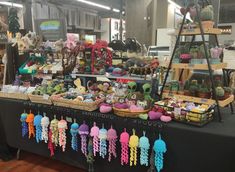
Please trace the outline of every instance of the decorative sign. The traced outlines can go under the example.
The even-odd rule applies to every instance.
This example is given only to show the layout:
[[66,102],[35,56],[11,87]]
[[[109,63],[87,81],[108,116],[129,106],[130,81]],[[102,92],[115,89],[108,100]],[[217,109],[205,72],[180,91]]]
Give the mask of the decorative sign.
[[65,20],[63,19],[37,19],[35,20],[36,32],[41,36],[45,42],[46,40],[55,41],[61,39],[66,40],[67,29]]

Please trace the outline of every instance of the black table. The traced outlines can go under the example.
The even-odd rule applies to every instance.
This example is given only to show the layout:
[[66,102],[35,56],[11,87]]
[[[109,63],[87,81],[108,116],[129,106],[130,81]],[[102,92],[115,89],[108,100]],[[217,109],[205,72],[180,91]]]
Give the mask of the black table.
[[[168,151],[165,155],[165,159],[164,170],[161,172],[235,172],[235,166],[234,160],[235,152],[235,116],[227,113],[230,111],[222,111],[224,121],[223,123],[213,122],[202,128],[198,128],[172,122],[163,126],[161,133],[163,138],[166,142]],[[157,137],[159,132],[158,122],[148,122],[138,119],[131,119],[118,117],[112,114],[101,114],[98,112],[89,112],[69,109],[51,106],[34,104],[23,101],[0,99],[0,115],[5,133],[7,143],[12,147],[17,148],[44,156],[49,157],[49,151],[46,144],[42,143],[38,144],[34,140],[23,139],[21,136],[21,129],[20,114],[25,110],[29,111],[31,109],[34,113],[41,112],[46,112],[48,116],[52,119],[55,113],[59,119],[60,116],[76,118],[80,125],[84,120],[91,126],[95,120],[101,127],[103,122],[105,126],[108,129],[112,124],[119,134],[125,126],[130,133],[133,127],[137,130],[137,134],[141,137],[143,129],[147,132],[147,136],[151,139],[151,145]],[[118,171],[127,172],[146,172],[148,168],[138,166],[136,167],[120,166],[120,146],[118,142],[118,158],[109,163],[106,158],[104,161],[101,157],[96,158],[95,165],[95,171],[100,172]],[[60,149],[57,149],[54,158],[75,166],[86,169],[88,166],[83,155],[82,157],[80,150],[78,153],[71,150],[70,145],[70,136],[67,132],[68,139],[66,152],[62,153]]]

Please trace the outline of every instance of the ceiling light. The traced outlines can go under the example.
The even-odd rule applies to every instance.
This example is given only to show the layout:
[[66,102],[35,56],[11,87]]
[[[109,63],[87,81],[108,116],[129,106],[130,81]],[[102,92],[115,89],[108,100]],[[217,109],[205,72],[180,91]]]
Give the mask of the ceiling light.
[[175,1],[169,0],[168,1],[168,3],[172,4],[173,6],[180,9],[181,7],[181,6],[174,2]]
[[76,0],[79,2],[87,4],[93,6],[101,8],[108,10],[110,10],[112,9],[108,6],[103,5],[89,1],[85,0]]
[[0,5],[13,6],[14,7],[23,8],[23,5],[21,4],[8,2],[4,1],[5,2],[0,2]]
[[113,8],[113,11],[119,13],[120,13],[120,10],[118,9]]

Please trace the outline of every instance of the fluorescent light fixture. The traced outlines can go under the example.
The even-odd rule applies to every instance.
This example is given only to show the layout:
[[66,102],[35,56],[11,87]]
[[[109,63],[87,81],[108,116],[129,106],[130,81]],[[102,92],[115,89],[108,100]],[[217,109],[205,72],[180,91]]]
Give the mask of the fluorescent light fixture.
[[22,4],[14,3],[3,1],[4,2],[0,2],[0,5],[13,6],[14,7],[23,8],[23,5]]
[[113,12],[121,13],[120,12],[120,10],[118,9],[113,8]]
[[169,0],[168,1],[168,3],[172,4],[173,6],[180,9],[181,7],[181,6],[174,2],[175,1]]
[[108,10],[111,10],[111,7],[103,5],[93,2],[85,0],[76,0],[79,2],[87,4],[93,6],[101,8]]

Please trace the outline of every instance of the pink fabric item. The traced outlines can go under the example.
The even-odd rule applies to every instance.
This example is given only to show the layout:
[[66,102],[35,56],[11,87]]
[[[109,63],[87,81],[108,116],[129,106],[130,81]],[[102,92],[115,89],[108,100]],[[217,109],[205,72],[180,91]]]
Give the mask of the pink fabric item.
[[145,109],[143,107],[139,107],[135,105],[131,105],[130,108],[131,113],[132,112],[136,112],[143,111]]
[[117,157],[116,150],[116,146],[117,136],[118,138],[117,134],[116,130],[115,130],[111,127],[108,131],[107,135],[107,139],[109,142],[109,149],[108,147],[109,154],[108,161],[110,162],[112,158],[112,154],[115,158]]
[[160,112],[151,111],[147,114],[149,115],[149,119],[152,120],[156,120],[160,119],[160,118],[162,115],[162,113]]
[[112,111],[112,106],[110,105],[101,105],[99,109],[101,113],[108,113]]
[[66,144],[66,130],[68,129],[67,126],[67,122],[65,120],[61,120],[58,122],[59,136],[59,144],[62,148],[62,151],[65,152]]
[[126,129],[124,129],[124,132],[120,135],[121,151],[121,165],[128,164],[129,160],[129,147],[128,149],[129,140],[130,136],[129,135],[126,131]]
[[90,136],[93,137],[93,153],[95,157],[97,155],[95,154],[99,152],[99,137],[98,139],[99,133],[99,128],[97,127],[95,121],[93,126],[94,127],[92,127],[90,132]]
[[50,129],[48,136],[48,148],[50,151],[50,155],[51,157],[54,156],[55,146],[52,142],[52,132]]
[[165,122],[169,122],[173,119],[169,116],[166,116],[162,115],[160,118],[161,121]]

